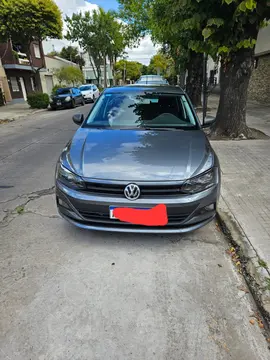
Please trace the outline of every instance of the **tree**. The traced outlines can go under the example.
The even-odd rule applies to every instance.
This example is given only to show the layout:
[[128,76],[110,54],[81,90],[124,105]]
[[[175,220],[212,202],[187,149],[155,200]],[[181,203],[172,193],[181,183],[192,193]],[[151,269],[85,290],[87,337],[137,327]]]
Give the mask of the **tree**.
[[126,45],[124,34],[126,27],[117,21],[114,12],[110,11],[106,12],[101,8],[98,10],[94,10],[91,14],[90,12],[75,14],[70,17],[66,17],[66,21],[68,29],[67,36],[66,36],[68,40],[77,41],[84,50],[88,52],[90,60],[94,66],[93,67],[98,83],[101,73],[101,66],[103,62],[104,78],[104,85],[107,86],[107,60],[108,58],[113,66],[116,61],[117,57],[121,56]]
[[128,79],[134,81],[138,80],[141,75],[141,70],[143,66],[141,63],[133,61],[121,60],[116,63],[115,68],[116,75],[117,79],[123,79],[124,81]]
[[[221,64],[220,91],[220,100],[215,124],[213,131],[217,135],[237,137],[242,134],[248,137],[252,134],[246,124],[246,114],[247,92],[254,61],[254,50],[259,30],[270,17],[270,5],[268,0],[210,0],[206,1],[196,0],[147,0],[140,0],[142,8],[136,16],[141,19],[140,11],[149,15],[147,25],[151,30],[154,25],[152,20],[156,17],[152,15],[157,10],[159,5],[164,5],[164,1],[171,14],[169,18],[164,12],[158,12],[168,25],[164,29],[171,29],[171,37],[168,42],[174,49],[177,45],[177,39],[181,45],[180,49],[186,49],[183,36],[187,35],[187,45],[191,55],[207,53],[214,59],[218,58]],[[128,11],[133,6],[136,11],[135,0],[119,0]],[[163,24],[157,23],[154,28],[158,36],[157,26],[163,30]],[[181,32],[177,31],[177,25]],[[193,58],[189,56],[189,61]],[[198,60],[198,64],[203,62]]]
[[148,71],[152,74],[166,75],[167,71],[169,67],[169,61],[168,57],[161,53],[158,53],[152,57],[150,61],[150,63],[148,67]]
[[144,65],[142,65],[141,74],[144,75],[148,75],[149,71],[148,73],[148,66]]
[[78,85],[84,82],[84,79],[82,71],[77,67],[75,66],[66,66],[68,67],[63,67],[54,71],[54,74],[57,78],[60,84],[64,83],[67,85],[68,85],[72,84],[73,86]]
[[[173,61],[174,70],[170,72],[170,77],[176,78],[178,74],[185,78],[186,69],[188,71],[188,75],[186,83],[186,90],[192,101],[195,106],[201,105],[201,98],[203,74],[203,56],[189,49],[189,42],[195,35],[203,40],[201,30],[187,30],[183,25],[186,18],[193,15],[190,9],[184,6],[175,6],[175,0],[156,0],[152,1],[148,0],[118,0],[121,4],[120,9],[120,14],[124,20],[129,21],[142,36],[150,32],[153,41],[162,45],[164,51]],[[151,72],[156,72],[152,65]]]
[[77,47],[69,46],[63,48],[62,49],[59,55],[61,57],[75,63],[79,65],[81,69],[85,65],[85,61],[84,60],[80,54]]
[[40,49],[42,49],[42,41],[48,38],[56,38],[58,39],[62,37],[62,26],[63,28],[61,13],[59,9],[53,0],[1,0],[0,5],[0,42],[6,42],[11,41],[25,46],[26,50],[26,54],[30,64],[34,72],[36,71],[33,65],[33,60],[31,56],[30,48],[32,41],[37,41],[40,45]]
[[218,57],[221,63],[220,92],[220,100],[215,125],[213,130],[216,135],[233,137],[237,137],[242,134],[248,137],[252,134],[246,124],[246,113],[247,93],[249,82],[253,67],[254,61],[254,50],[258,33],[260,28],[270,17],[270,8],[268,0],[218,0],[209,0],[208,2],[193,0],[183,0],[173,4],[181,11],[183,4],[192,12],[192,16],[188,17],[185,21],[187,27],[191,32],[195,29],[200,29],[204,39],[194,38],[189,43],[189,47],[194,51],[200,53],[205,52],[211,55],[213,58]]

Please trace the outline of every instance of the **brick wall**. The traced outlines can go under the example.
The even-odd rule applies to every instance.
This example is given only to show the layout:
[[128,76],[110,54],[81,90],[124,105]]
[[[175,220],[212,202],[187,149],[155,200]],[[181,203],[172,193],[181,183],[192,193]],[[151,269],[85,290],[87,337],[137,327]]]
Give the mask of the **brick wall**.
[[264,104],[266,103],[270,104],[270,54],[258,57],[257,68],[254,69],[252,75],[250,82],[248,95],[250,100],[254,100]]

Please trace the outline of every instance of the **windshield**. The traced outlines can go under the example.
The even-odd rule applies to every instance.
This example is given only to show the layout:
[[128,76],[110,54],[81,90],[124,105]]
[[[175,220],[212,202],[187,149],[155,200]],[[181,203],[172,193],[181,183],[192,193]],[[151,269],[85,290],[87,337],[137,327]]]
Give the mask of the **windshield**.
[[68,88],[61,88],[63,89],[59,89],[56,91],[56,95],[70,94],[71,90]]
[[187,129],[198,129],[198,125],[185,95],[144,92],[130,92],[124,93],[105,93],[100,97],[85,123],[84,126],[89,127],[98,127],[119,128],[123,129],[128,128],[164,128],[168,129],[172,128]]
[[81,86],[80,89],[81,91],[85,91],[90,90],[93,88],[90,86]]

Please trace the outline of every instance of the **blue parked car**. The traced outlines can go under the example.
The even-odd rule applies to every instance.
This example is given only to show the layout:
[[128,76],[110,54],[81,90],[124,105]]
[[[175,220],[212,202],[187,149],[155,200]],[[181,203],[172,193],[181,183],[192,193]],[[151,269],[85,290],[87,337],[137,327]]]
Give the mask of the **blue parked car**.
[[55,110],[59,108],[74,108],[78,105],[85,105],[85,102],[83,96],[81,92],[78,88],[72,87],[68,87],[66,88],[61,88],[56,91],[56,94],[51,96],[50,104],[51,110]]

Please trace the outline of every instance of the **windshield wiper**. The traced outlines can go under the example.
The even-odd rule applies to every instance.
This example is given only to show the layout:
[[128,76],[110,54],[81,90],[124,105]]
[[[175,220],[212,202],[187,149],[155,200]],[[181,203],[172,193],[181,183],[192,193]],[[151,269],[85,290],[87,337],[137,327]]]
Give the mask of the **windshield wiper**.
[[175,127],[142,127],[142,129],[147,130],[160,130],[164,131],[177,130],[184,131],[184,129],[183,128]]

